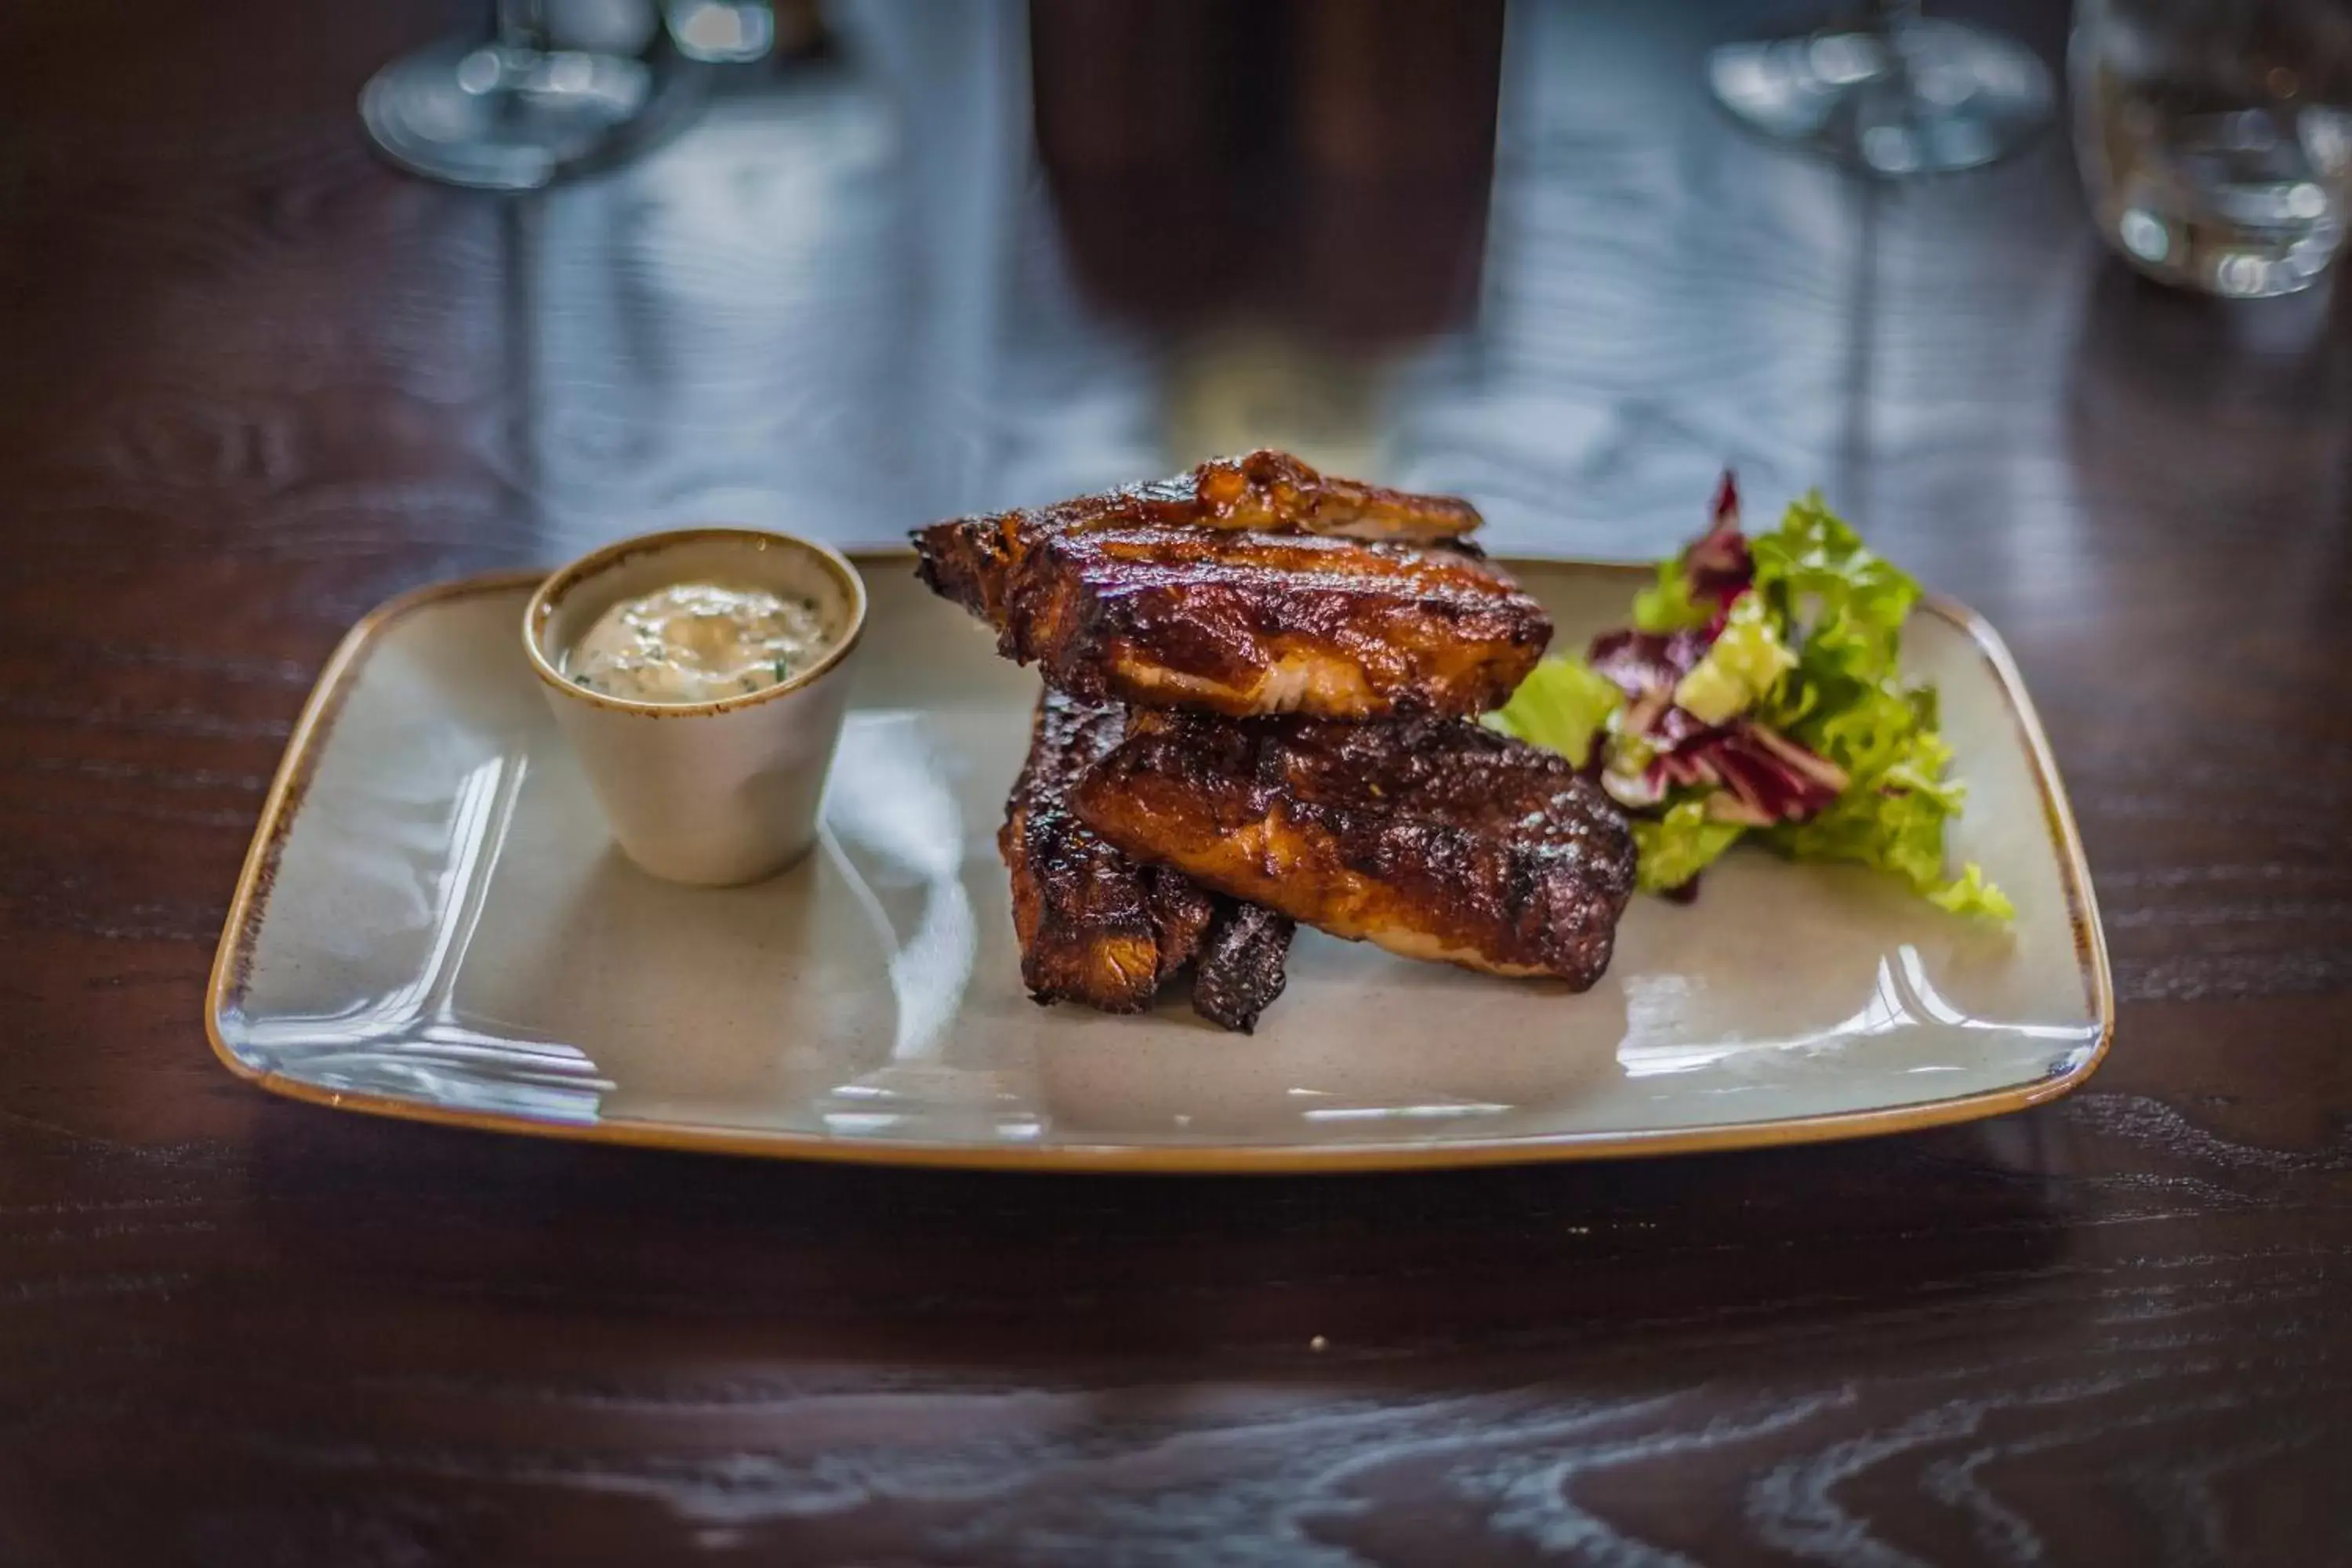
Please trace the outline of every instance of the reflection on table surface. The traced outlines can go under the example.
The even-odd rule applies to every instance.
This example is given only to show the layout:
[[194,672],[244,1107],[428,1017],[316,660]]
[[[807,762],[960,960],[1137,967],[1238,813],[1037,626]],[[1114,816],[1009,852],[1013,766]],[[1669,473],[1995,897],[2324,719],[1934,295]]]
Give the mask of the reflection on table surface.
[[[1631,557],[1659,552],[1691,531],[1719,467],[1736,464],[1759,504],[1820,484],[1935,575],[1938,541],[1964,533],[1979,552],[2030,530],[2040,552],[2065,549],[2047,491],[1972,495],[1938,475],[1932,524],[1903,487],[1871,489],[1885,454],[1930,437],[1942,387],[1995,382],[2017,390],[2019,428],[2055,461],[2079,343],[2061,327],[2109,269],[2084,229],[2037,220],[2077,200],[2062,146],[1974,178],[1883,189],[1723,131],[1690,64],[1738,14],[1705,6],[1360,7],[1275,6],[1253,27],[1221,8],[1143,7],[1124,28],[1084,5],[926,7],[900,3],[842,7],[836,50],[719,92],[695,130],[622,173],[524,203],[502,234],[520,309],[509,346],[528,391],[515,458],[546,510],[550,555],[653,522],[727,515],[818,530],[854,542],[897,537],[910,520],[1055,498],[1255,443],[1287,445],[1335,468],[1475,497],[1498,548]],[[1999,255],[1964,242],[1996,224],[2018,234]],[[1141,94],[1151,72],[1171,72],[1197,90]],[[1970,324],[1995,304],[2017,330],[1987,333]]]

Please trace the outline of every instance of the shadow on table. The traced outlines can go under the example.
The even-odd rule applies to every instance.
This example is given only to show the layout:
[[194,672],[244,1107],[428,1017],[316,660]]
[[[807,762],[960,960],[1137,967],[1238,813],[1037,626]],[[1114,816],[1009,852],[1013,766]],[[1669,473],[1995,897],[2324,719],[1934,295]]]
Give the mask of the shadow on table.
[[549,1143],[345,1118],[288,1106],[264,1118],[250,1188],[280,1265],[379,1308],[481,1310],[509,1332],[537,1340],[554,1322],[604,1321],[727,1359],[1039,1367],[1107,1358],[1142,1377],[1156,1364],[1359,1376],[1495,1354],[1580,1360],[1663,1353],[1690,1336],[1720,1345],[1750,1331],[1950,1318],[1991,1342],[2001,1331],[1978,1302],[2024,1293],[2066,1253],[2069,1234],[2030,1148],[2059,1124],[2036,1115],[1909,1137],[1748,1153],[1446,1174],[1261,1179],[1030,1176],[797,1165]]

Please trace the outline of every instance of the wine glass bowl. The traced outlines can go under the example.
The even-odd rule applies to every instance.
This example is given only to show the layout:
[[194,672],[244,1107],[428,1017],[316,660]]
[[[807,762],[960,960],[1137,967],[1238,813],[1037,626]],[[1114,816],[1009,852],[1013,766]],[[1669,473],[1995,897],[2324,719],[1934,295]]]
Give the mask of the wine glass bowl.
[[474,188],[517,191],[542,188],[566,174],[592,168],[640,148],[675,121],[697,91],[699,70],[689,62],[658,55],[645,58],[603,47],[563,47],[554,42],[537,0],[494,0],[488,40],[442,39],[384,65],[366,84],[360,98],[360,118],[378,149],[395,164],[425,178]]
[[1892,178],[1968,170],[1998,162],[2032,142],[2052,120],[2053,95],[2050,72],[2032,51],[2010,37],[1969,25],[1919,16],[1916,4],[1876,5],[1864,24],[1767,40],[1727,43],[1709,51],[1706,79],[1714,97],[1735,118],[1768,139],[1808,149],[1872,174]]

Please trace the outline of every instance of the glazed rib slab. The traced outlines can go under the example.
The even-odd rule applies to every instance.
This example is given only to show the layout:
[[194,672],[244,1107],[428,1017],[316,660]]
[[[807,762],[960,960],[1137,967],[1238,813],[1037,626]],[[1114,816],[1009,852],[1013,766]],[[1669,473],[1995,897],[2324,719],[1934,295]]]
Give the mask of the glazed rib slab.
[[1515,976],[1552,976],[1584,990],[1606,969],[1616,923],[1633,886],[1634,847],[1623,818],[1564,758],[1455,719],[1359,726],[1286,718],[1242,723],[1171,714],[1139,717],[1129,736],[1081,778],[1072,800],[1081,819],[1136,859],[1175,868],[1203,885],[1347,939],[1369,941],[1398,953]]
[[1128,716],[1117,705],[1082,702],[1048,689],[1035,712],[1030,754],[1010,796],[998,846],[1008,868],[1024,983],[1038,1002],[1073,1001],[1117,1014],[1142,1011],[1169,979],[1197,955],[1194,1007],[1221,1026],[1245,1033],[1282,988],[1284,961],[1294,928],[1288,921],[1213,895],[1172,868],[1138,864],[1076,818],[1067,798],[1077,779],[1124,738]]
[[1286,982],[1286,961],[1297,922],[1263,906],[1218,896],[1218,910],[1203,938],[1193,975],[1192,1005],[1198,1014],[1231,1031],[1250,1035],[1261,1013],[1281,994]]
[[1183,707],[1235,717],[1286,712],[1360,721],[1413,714],[1474,714],[1502,703],[1544,652],[1552,629],[1543,610],[1497,567],[1454,542],[1477,525],[1476,512],[1453,498],[1422,497],[1326,479],[1280,453],[1205,464],[1192,476],[1024,511],[932,524],[916,535],[923,580],[997,627],[1002,652],[1039,667],[1049,685],[1086,700]]

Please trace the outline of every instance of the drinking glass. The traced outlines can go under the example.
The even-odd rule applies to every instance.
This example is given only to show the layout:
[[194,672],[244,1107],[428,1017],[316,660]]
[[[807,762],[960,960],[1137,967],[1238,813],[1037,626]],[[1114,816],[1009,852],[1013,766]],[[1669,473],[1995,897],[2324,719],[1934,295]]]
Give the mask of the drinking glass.
[[1761,135],[1804,147],[1877,175],[1897,177],[1966,170],[1994,162],[2027,145],[2052,119],[2053,91],[2049,73],[2033,52],[2004,36],[1966,24],[1920,16],[1917,0],[1874,0],[1857,24],[1827,26],[1806,35],[1718,46],[1708,54],[1709,88],[1724,108]]
[[488,41],[444,40],[387,64],[367,83],[361,99],[362,121],[382,152],[412,173],[454,184],[502,190],[536,190],[566,173],[593,165],[642,144],[670,114],[693,79],[690,70],[656,71],[653,64],[624,53],[558,46],[551,36],[543,0],[492,0]]
[[766,0],[666,0],[665,12],[669,34],[678,50],[691,59],[712,64],[744,64],[765,58],[775,42],[776,18]]
[[2099,231],[2134,267],[2161,280],[2229,297],[2252,298],[2293,293],[2316,282],[2343,246],[2352,198],[2352,6],[2342,0],[2079,0],[2069,62],[2078,159]]

